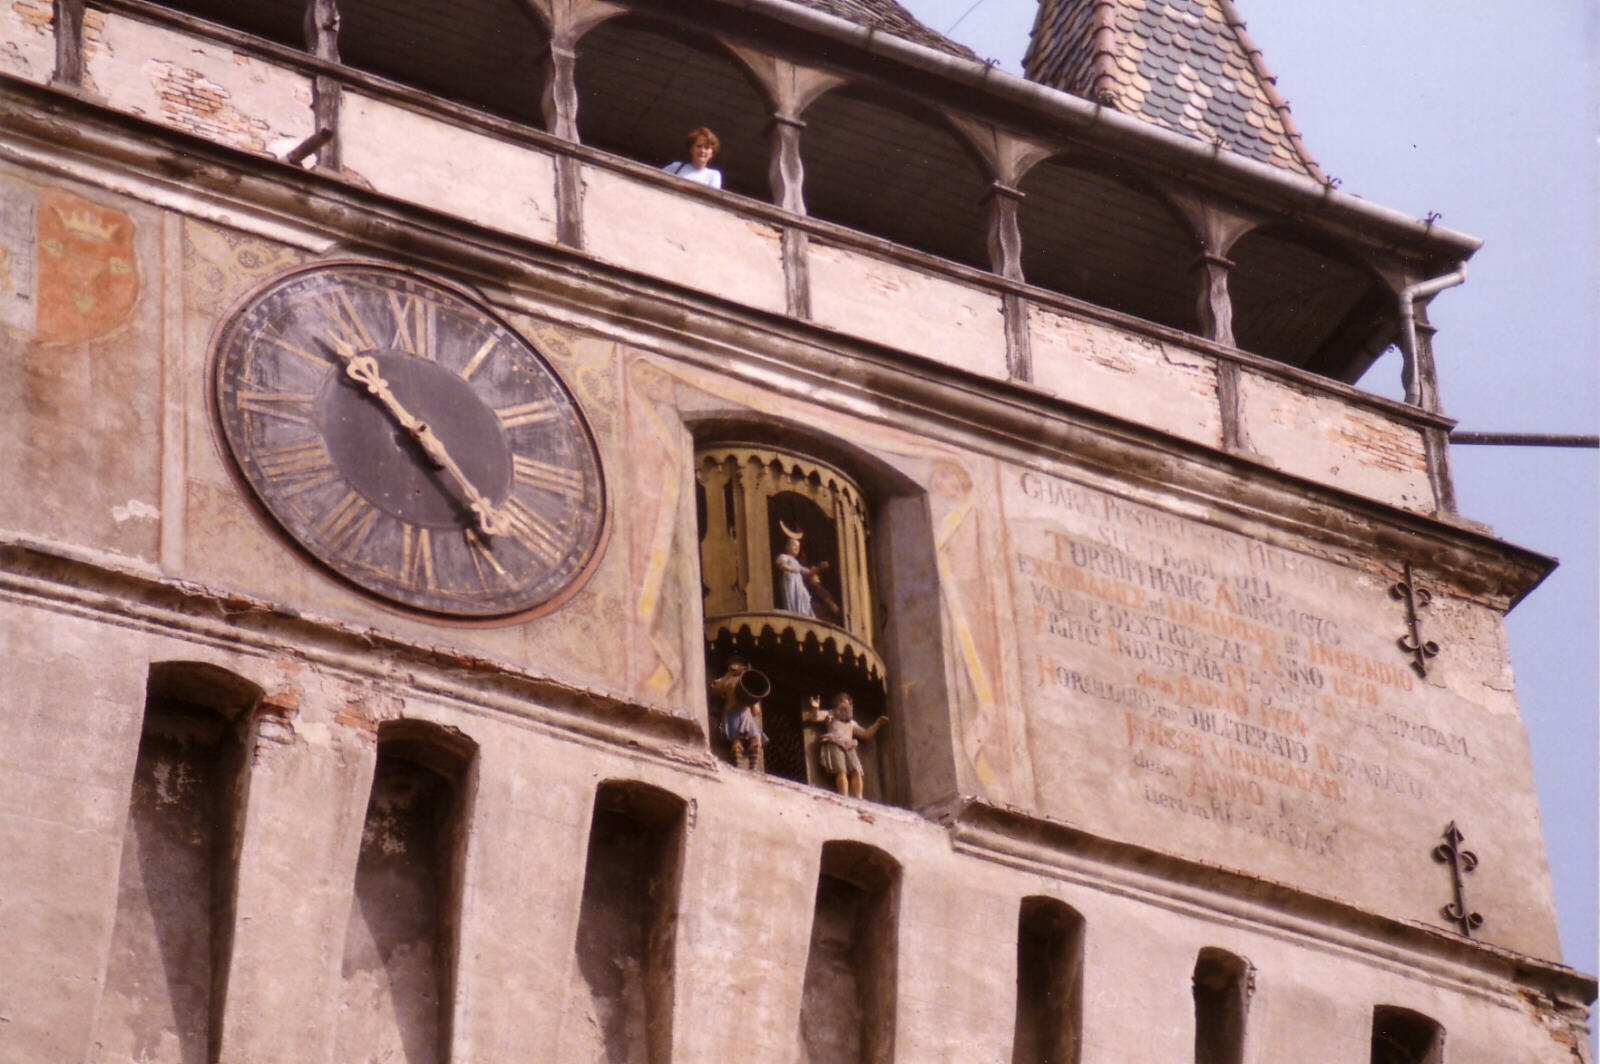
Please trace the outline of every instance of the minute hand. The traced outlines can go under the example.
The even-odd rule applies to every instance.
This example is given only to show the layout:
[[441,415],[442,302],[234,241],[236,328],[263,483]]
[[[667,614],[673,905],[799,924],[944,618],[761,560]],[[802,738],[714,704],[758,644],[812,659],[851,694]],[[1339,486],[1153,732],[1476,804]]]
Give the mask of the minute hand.
[[495,535],[503,532],[504,526],[490,502],[466,476],[445,446],[428,425],[412,415],[394,395],[388,383],[381,375],[376,360],[370,356],[359,356],[340,351],[340,357],[345,359],[347,375],[365,387],[418,443],[432,462],[446,471],[468,498],[470,510],[480,531],[486,535]]

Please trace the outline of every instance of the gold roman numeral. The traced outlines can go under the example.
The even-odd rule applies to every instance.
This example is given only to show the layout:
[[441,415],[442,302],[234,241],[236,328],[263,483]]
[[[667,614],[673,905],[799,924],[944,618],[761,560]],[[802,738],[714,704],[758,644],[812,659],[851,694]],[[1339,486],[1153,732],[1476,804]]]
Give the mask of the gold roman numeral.
[[513,458],[513,475],[515,481],[573,499],[581,498],[584,493],[584,478],[581,472],[569,468],[548,463],[516,454]]
[[465,380],[469,380],[472,376],[497,349],[499,345],[499,338],[491,333],[469,359],[465,366],[460,370],[460,376]]
[[242,389],[235,393],[235,403],[242,412],[277,418],[294,423],[309,424],[312,416],[314,397],[308,394],[295,394],[254,391]]
[[338,472],[321,439],[313,439],[308,441],[265,450],[258,453],[257,460],[262,474],[285,492],[294,493],[307,490],[333,479]]
[[402,552],[400,568],[400,580],[413,588],[431,588],[435,586],[435,579],[431,535],[428,529],[405,524],[402,530]]
[[342,350],[357,353],[374,350],[377,346],[367,331],[360,314],[346,293],[335,292],[320,296],[317,302],[328,318],[333,344]]
[[465,529],[464,535],[470,561],[481,589],[487,592],[495,589],[495,584],[510,585],[511,576],[490,551],[487,543],[475,530]]
[[504,427],[508,429],[555,420],[559,416],[560,408],[551,400],[538,400],[533,402],[497,409],[495,412]]
[[366,537],[377,515],[377,510],[356,492],[350,489],[325,516],[317,530],[332,549],[339,551],[347,551]]
[[509,522],[508,533],[525,547],[547,566],[552,566],[564,555],[561,532],[545,518],[529,508],[517,498],[512,497],[501,506],[501,513]]
[[289,341],[269,328],[263,328],[258,335],[260,340],[308,362],[320,369],[326,369],[330,360],[325,354],[309,351]]
[[436,307],[430,301],[415,295],[403,295],[392,291],[387,294],[395,326],[395,346],[419,356],[427,358],[434,358],[436,326]]

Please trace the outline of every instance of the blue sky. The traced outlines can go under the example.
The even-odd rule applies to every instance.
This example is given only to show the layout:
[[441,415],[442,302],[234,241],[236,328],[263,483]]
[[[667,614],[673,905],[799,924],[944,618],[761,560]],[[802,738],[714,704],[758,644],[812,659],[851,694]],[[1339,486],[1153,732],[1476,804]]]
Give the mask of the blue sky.
[[[1431,308],[1444,408],[1465,430],[1594,433],[1600,423],[1597,298],[1597,87],[1596,6],[1584,0],[1544,0],[1536,4],[1457,0],[1234,0],[1292,109],[1311,154],[1349,192],[1418,217],[1440,211],[1443,224],[1484,239],[1465,286],[1439,295]],[[1561,558],[1562,567],[1511,613],[1507,624],[1520,705],[1529,732],[1567,965],[1596,972],[1597,705],[1600,701],[1597,617],[1597,457],[1594,451],[1457,446],[1452,455],[1461,511],[1518,545]],[[1036,6],[1031,0],[901,0],[921,20],[1017,74]],[[1398,370],[1389,355],[1362,385],[1391,395]]]

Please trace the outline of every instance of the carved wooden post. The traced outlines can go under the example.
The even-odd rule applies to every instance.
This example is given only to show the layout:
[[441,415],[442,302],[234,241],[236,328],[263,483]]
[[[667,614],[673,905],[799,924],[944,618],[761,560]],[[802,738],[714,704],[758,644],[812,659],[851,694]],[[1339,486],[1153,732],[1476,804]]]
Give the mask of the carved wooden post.
[[767,128],[770,141],[769,178],[774,203],[784,209],[802,215],[806,213],[803,191],[804,171],[800,150],[800,137],[806,123],[793,115],[780,112],[772,115]]
[[1202,335],[1220,344],[1235,346],[1231,300],[1228,288],[1228,278],[1233,262],[1219,254],[1203,251],[1195,260],[1192,267],[1197,276],[1197,316]]
[[51,82],[54,85],[81,89],[83,82],[85,65],[83,25],[86,4],[85,0],[53,0],[56,60]]
[[[993,125],[944,110],[945,116],[982,160],[991,182],[986,198],[988,209],[987,241],[992,271],[1009,281],[1024,281],[1019,205],[1024,197],[1019,184],[1028,170],[1054,152],[1054,146],[1003,131]],[[1013,380],[1032,380],[1031,338],[1028,328],[1028,302],[1019,292],[1007,291],[1002,295],[1008,374]]]
[[[774,204],[797,215],[805,215],[803,162],[801,152],[801,136],[806,124],[800,117],[806,108],[825,92],[844,83],[844,78],[768,55],[725,39],[721,43],[740,61],[762,89],[771,112],[768,127],[770,142],[768,174]],[[782,252],[785,276],[787,312],[795,318],[810,319],[809,236],[803,229],[787,226],[782,231]]]
[[[1422,430],[1430,484],[1433,490],[1436,512],[1449,514],[1458,512],[1449,460],[1449,435],[1447,429],[1430,427]],[[1436,329],[1427,321],[1426,306],[1418,306],[1415,313],[1415,341],[1416,377],[1418,392],[1417,405],[1428,413],[1439,413],[1441,408],[1432,342]]]
[[[336,78],[319,72],[312,81],[314,132],[318,170],[337,173],[342,169],[339,127],[342,98],[342,83]],[[335,0],[308,0],[304,17],[304,30],[307,49],[318,58],[333,63],[340,62],[338,39],[341,19]]]
[[999,180],[992,182],[986,197],[988,208],[988,247],[991,269],[1002,277],[1019,282],[1023,280],[1021,235],[1018,214],[1019,203],[1025,196],[1020,190]]
[[[1192,266],[1196,281],[1197,326],[1202,337],[1228,347],[1236,347],[1228,279],[1233,262],[1226,256],[1238,239],[1259,223],[1256,218],[1238,214],[1180,187],[1165,188],[1165,199],[1188,226],[1200,251]],[[1240,387],[1241,373],[1239,364],[1227,358],[1216,359],[1219,416],[1223,449],[1239,454],[1252,451],[1243,417]]]
[[[581,38],[601,22],[623,13],[625,9],[606,0],[531,0],[533,8],[543,21],[550,36],[548,65],[541,100],[541,108],[547,131],[557,138],[573,143],[580,143],[578,120],[579,100],[576,85],[576,47]],[[558,152],[556,160],[557,238],[565,246],[579,248],[583,246],[581,166],[577,158]]]

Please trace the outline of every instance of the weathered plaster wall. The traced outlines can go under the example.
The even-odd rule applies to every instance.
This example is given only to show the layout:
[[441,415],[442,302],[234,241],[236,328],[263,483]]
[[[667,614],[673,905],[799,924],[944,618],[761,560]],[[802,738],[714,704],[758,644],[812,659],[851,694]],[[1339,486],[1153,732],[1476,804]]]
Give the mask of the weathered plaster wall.
[[1032,304],[1028,319],[1035,384],[1047,392],[1136,422],[1153,425],[1171,433],[1213,447],[1221,446],[1222,434],[1215,359],[1171,344],[1134,335]]
[[310,79],[239,52],[132,18],[107,13],[100,47],[86,49],[88,83],[112,106],[235,148],[281,156],[313,132]]
[[0,71],[38,83],[48,83],[53,72],[55,61],[52,6],[50,0],[8,0],[0,5]]
[[[531,728],[515,715],[425,695],[390,681],[358,680],[352,661],[311,666],[287,649],[234,650],[166,625],[140,631],[52,615],[49,626],[63,660],[25,638],[45,617],[31,606],[8,613],[6,635],[29,656],[0,679],[0,733],[8,757],[2,785],[33,784],[3,807],[9,852],[31,855],[3,865],[8,956],[30,958],[0,972],[8,1023],[0,1026],[0,1052],[16,1060],[84,1059],[112,933],[116,874],[149,661],[210,660],[269,690],[250,791],[250,822],[243,839],[224,1060],[331,1060],[346,917],[354,900],[374,725],[403,716],[457,728],[483,751],[462,869],[460,984],[453,1001],[453,1060],[561,1060],[581,1014],[555,1010],[573,976],[588,827],[598,781],[637,779],[681,796],[689,806],[676,957],[673,1059],[799,1059],[799,1022],[820,853],[828,840],[857,840],[882,849],[900,865],[896,1059],[1005,1062],[1014,1023],[1017,907],[1027,895],[1057,896],[1085,916],[1084,1059],[1182,1059],[1193,1042],[1189,977],[1200,948],[1216,946],[1248,959],[1257,971],[1244,1059],[1254,1064],[1304,1057],[1334,1064],[1366,1064],[1370,1009],[1381,1002],[1415,1008],[1445,1025],[1453,1061],[1547,1063],[1568,1058],[1550,1016],[1482,974],[1392,947],[1368,952],[1353,938],[1292,921],[1261,924],[1197,906],[1195,892],[1165,898],[1157,880],[1125,872],[1104,880],[1090,862],[1070,862],[1051,874],[953,849],[943,826],[908,811],[870,806],[721,767],[680,765]],[[59,723],[77,713],[74,744],[61,743]],[[104,774],[104,788],[85,788],[85,765]],[[87,810],[62,799],[102,793]]]
[[383,193],[408,201],[422,203],[485,227],[550,244],[556,240],[555,168],[552,156],[469,130],[354,91],[343,95],[339,131],[343,166],[355,177]]
[[787,303],[779,230],[774,226],[636,179],[588,165],[583,170],[584,248],[602,260],[768,311],[782,313]]
[[[1434,597],[1421,622],[1442,649],[1420,677],[1394,645],[1406,622],[1385,561],[1337,555],[1266,528],[1245,536],[1194,493],[1125,498],[1062,455],[1005,461],[946,424],[925,424],[843,382],[692,362],[693,326],[676,339],[618,338],[523,293],[506,317],[550,359],[589,417],[611,482],[612,541],[594,578],[556,613],[528,623],[477,629],[443,627],[381,608],[313,568],[270,528],[229,473],[207,406],[207,353],[213,330],[247,290],[311,253],[86,188],[3,173],[5,276],[0,292],[0,360],[21,386],[4,398],[0,530],[167,583],[139,594],[90,590],[88,562],[51,586],[7,569],[0,634],[10,667],[0,671],[0,849],[24,859],[0,862],[0,933],[13,963],[0,972],[0,1059],[87,1060],[106,988],[145,683],[152,662],[208,661],[264,689],[240,844],[221,1059],[331,1061],[379,723],[405,717],[460,731],[480,752],[460,874],[459,975],[446,1008],[456,1061],[555,1060],[587,1039],[582,1012],[558,1008],[574,981],[583,871],[597,783],[638,779],[684,798],[687,808],[674,995],[674,1059],[795,1060],[821,847],[845,839],[884,849],[900,866],[895,1046],[898,1059],[1006,1062],[1014,1023],[1017,904],[1028,894],[1058,896],[1086,918],[1084,1059],[1181,1059],[1193,1045],[1189,980],[1197,950],[1213,945],[1250,959],[1259,972],[1245,1059],[1362,1063],[1373,1004],[1415,1007],[1447,1027],[1453,1062],[1563,1060],[1571,1030],[1492,969],[1284,916],[1283,911],[1062,851],[1001,859],[937,820],[941,801],[963,793],[1436,928],[1450,884],[1428,853],[1452,818],[1482,860],[1469,883],[1486,942],[1547,957],[1556,951],[1549,887],[1497,609],[1420,570]],[[540,691],[603,691],[617,700],[704,720],[690,423],[713,418],[806,431],[860,457],[883,494],[888,658],[899,667],[886,734],[913,775],[913,810],[864,804],[717,764],[687,728],[664,740],[491,676],[501,666],[551,679]],[[922,354],[991,374],[999,328],[912,285],[859,321],[881,331],[896,313],[929,330]],[[1187,410],[1205,371],[1189,366],[1168,411]],[[373,651],[386,638],[453,651],[446,664],[420,651]],[[160,601],[193,592],[185,613]],[[253,598],[293,607],[268,616]]]
[[877,256],[812,239],[808,255],[813,319],[819,324],[977,374],[1000,379],[1007,377],[1006,346],[1000,296]]
[[143,205],[86,187],[37,183],[0,171],[0,366],[10,386],[0,390],[0,461],[8,472],[0,481],[0,528],[153,561],[157,558],[160,526],[163,298],[173,277],[164,258],[161,213]]
[[1040,809],[1070,823],[1224,866],[1237,867],[1419,922],[1440,924],[1439,907],[1452,899],[1449,873],[1429,856],[1447,822],[1458,822],[1482,861],[1470,884],[1479,909],[1499,913],[1481,938],[1545,956],[1557,948],[1552,906],[1540,842],[1525,735],[1511,707],[1495,611],[1456,596],[1424,570],[1414,576],[1434,599],[1419,612],[1424,638],[1441,647],[1422,676],[1395,641],[1409,633],[1406,606],[1389,591],[1403,573],[1377,559],[1327,561],[1105,493],[1052,474],[1008,465],[1000,470],[1016,612],[1011,618],[1023,660],[1023,690]]
[[1434,505],[1422,435],[1417,429],[1331,397],[1316,394],[1249,372],[1241,374],[1240,393],[1243,429],[1248,445],[1266,460],[1287,472],[1411,510],[1432,512]]

